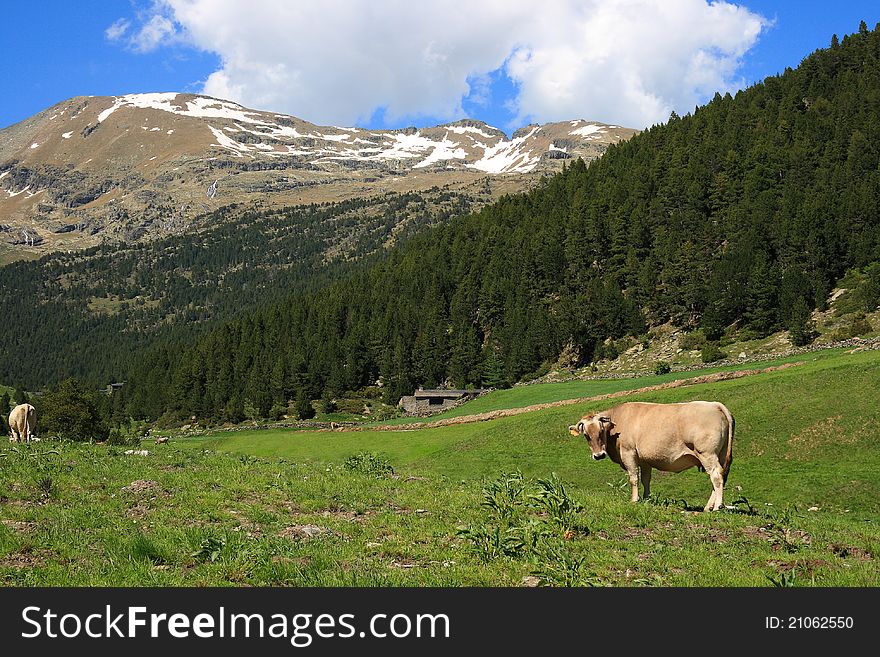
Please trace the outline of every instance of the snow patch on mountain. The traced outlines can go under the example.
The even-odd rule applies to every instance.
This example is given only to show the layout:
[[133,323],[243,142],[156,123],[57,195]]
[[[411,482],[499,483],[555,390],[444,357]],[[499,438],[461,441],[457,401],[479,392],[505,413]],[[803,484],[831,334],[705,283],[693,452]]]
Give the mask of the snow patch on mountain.
[[585,126],[571,131],[570,134],[585,137],[589,137],[594,134],[600,134],[605,132],[605,127],[600,125],[594,124],[589,124]]
[[490,173],[504,173],[513,172],[526,173],[532,170],[538,163],[540,157],[530,157],[528,151],[521,150],[521,146],[529,139],[533,137],[540,128],[535,126],[527,135],[515,138],[509,141],[503,141],[491,147],[484,144],[477,144],[484,147],[485,151],[484,156],[472,164],[466,165],[468,168],[472,168]]

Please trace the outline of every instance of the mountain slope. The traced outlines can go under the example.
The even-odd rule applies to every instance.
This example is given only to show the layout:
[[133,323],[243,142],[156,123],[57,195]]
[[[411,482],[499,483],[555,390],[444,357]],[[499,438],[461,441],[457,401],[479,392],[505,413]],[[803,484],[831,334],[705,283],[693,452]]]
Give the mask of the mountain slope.
[[135,240],[139,238],[189,230],[199,224],[198,217],[228,204],[257,202],[270,208],[448,186],[455,191],[472,194],[488,185],[496,194],[529,188],[541,174],[558,170],[565,160],[580,157],[592,161],[610,145],[633,135],[635,130],[580,120],[521,128],[511,137],[479,121],[465,120],[431,128],[381,131],[317,126],[294,117],[249,109],[222,99],[172,92],[106,97],[79,97],[64,101],[20,123],[0,131],[0,213],[4,245],[40,252],[89,246],[108,239]]
[[83,250],[53,253],[33,262],[16,262],[0,268],[0,307],[12,309],[0,337],[0,365],[0,379],[34,389],[73,375],[99,387],[125,377],[132,354],[166,337],[179,346],[214,325],[242,313],[271,305],[297,292],[320,287],[346,272],[381,258],[389,250],[434,225],[441,224],[472,209],[469,197],[437,189],[385,195],[339,203],[268,209],[227,206],[205,216],[203,228],[196,233],[175,234],[135,244],[110,243]]
[[690,116],[674,118],[614,147],[589,167],[577,163],[530,194],[514,196],[420,236],[378,265],[313,294],[297,295],[271,309],[237,319],[202,339],[194,350],[167,347],[150,353],[133,371],[126,395],[130,412],[155,417],[164,412],[214,419],[240,419],[245,402],[265,415],[273,405],[286,404],[294,395],[315,397],[382,381],[388,402],[420,385],[505,385],[563,357],[582,364],[610,354],[612,339],[670,321],[689,328],[702,328],[711,340],[729,331],[763,335],[785,327],[809,340],[809,310],[824,303],[835,282],[850,268],[862,268],[875,293],[864,298],[867,306],[880,304],[880,211],[880,25],[871,33],[866,29],[806,58],[800,66],[735,95],[717,96]]

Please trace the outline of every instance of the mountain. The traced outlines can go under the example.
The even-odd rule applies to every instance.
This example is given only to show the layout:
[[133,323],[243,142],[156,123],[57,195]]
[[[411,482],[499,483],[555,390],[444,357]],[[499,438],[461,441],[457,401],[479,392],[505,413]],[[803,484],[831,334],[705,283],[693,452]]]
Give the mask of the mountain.
[[589,161],[601,155],[609,145],[632,136],[636,130],[580,120],[523,127],[509,138],[501,131],[478,121],[465,120],[426,129],[378,130],[318,126],[291,116],[248,109],[235,103],[205,96],[171,92],[105,97],[77,97],[60,103],[24,121],[0,131],[0,243],[33,253],[90,246],[108,240],[131,241],[199,228],[206,214],[232,203],[277,207],[445,187],[462,194],[474,194],[488,186],[494,195],[530,188],[541,175],[558,171],[564,162],[579,157]]
[[333,396],[381,381],[385,400],[392,403],[418,386],[502,386],[546,372],[557,363],[586,364],[648,339],[647,331],[665,324],[698,331],[717,350],[723,338],[755,339],[786,328],[794,345],[811,341],[810,310],[823,307],[843,275],[859,281],[858,302],[867,313],[880,302],[880,24],[870,33],[863,24],[858,31],[809,56],[798,66],[733,95],[718,95],[693,113],[652,128],[613,148],[588,167],[578,161],[529,193],[507,196],[474,214],[456,218],[410,240],[371,268],[349,273],[321,289],[295,294],[256,312],[244,313],[184,347],[166,343],[136,357],[119,401],[134,417],[197,417],[206,421],[241,420],[246,406],[265,418],[297,399]]

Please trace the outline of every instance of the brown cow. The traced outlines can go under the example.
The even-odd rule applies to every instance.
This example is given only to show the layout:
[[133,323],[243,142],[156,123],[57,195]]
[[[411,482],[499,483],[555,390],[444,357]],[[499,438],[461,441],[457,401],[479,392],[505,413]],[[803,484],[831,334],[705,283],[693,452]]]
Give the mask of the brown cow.
[[9,416],[10,438],[10,442],[30,442],[34,437],[34,433],[36,426],[36,415],[34,406],[26,403],[14,406]]
[[632,402],[617,405],[605,411],[585,416],[575,425],[568,427],[571,435],[582,435],[588,440],[594,461],[602,459],[607,455],[627,472],[632,491],[631,500],[638,501],[638,484],[640,473],[646,499],[650,494],[651,468],[663,471],[678,472],[696,466],[708,473],[713,486],[713,491],[704,510],[719,510],[722,506],[723,491],[732,461],[732,447],[735,422],[729,410],[720,402],[692,401],[694,402],[668,404]]

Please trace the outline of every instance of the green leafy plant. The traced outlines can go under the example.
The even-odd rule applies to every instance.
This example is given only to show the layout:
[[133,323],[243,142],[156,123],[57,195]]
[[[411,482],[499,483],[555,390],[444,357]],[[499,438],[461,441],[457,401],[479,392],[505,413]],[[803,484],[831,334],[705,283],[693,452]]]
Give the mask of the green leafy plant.
[[483,488],[483,500],[482,505],[495,513],[502,520],[510,519],[524,503],[525,484],[522,472],[518,470],[504,475],[492,481]]
[[55,486],[54,481],[51,476],[43,476],[37,480],[37,487],[43,499],[48,499],[53,496],[56,489]]
[[541,586],[573,587],[594,586],[600,585],[598,579],[593,575],[587,572],[585,567],[586,557],[572,555],[562,543],[544,543],[534,554],[532,575],[538,578]]
[[781,588],[788,588],[798,586],[796,574],[792,571],[788,572],[782,571],[775,577],[772,575],[766,575],[766,578],[772,583],[774,587]]
[[559,476],[554,472],[549,477],[537,480],[538,491],[527,496],[533,507],[547,514],[550,520],[564,531],[571,530],[575,527],[576,514],[583,511],[583,507],[569,496]]
[[163,564],[166,560],[160,549],[154,544],[152,540],[140,532],[131,543],[131,554],[136,559],[148,561],[154,564]]
[[456,535],[468,541],[483,561],[489,561],[500,556],[516,557],[523,553],[524,547],[523,538],[516,528],[509,528],[503,529],[497,526],[479,525],[475,527],[459,527]]
[[197,550],[191,553],[191,557],[201,561],[209,561],[214,562],[219,556],[225,545],[225,539],[214,537],[209,537],[202,540]]
[[742,496],[730,503],[734,511],[748,515],[757,515],[759,513],[746,497]]
[[385,455],[364,451],[351,456],[345,460],[343,465],[346,470],[366,475],[377,477],[389,477],[395,473],[389,460]]

